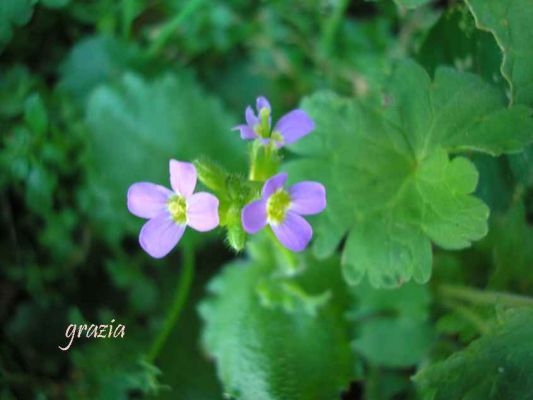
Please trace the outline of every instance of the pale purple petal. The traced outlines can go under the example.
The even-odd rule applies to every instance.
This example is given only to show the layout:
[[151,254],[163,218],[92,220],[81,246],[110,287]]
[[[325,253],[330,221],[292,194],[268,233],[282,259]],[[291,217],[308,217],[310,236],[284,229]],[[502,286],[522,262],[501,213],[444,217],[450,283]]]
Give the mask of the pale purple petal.
[[270,111],[271,111],[271,107],[269,101],[263,96],[261,96],[257,98],[256,103],[256,108],[258,113],[260,113],[262,108],[266,108]]
[[152,218],[162,213],[166,208],[168,198],[174,193],[163,186],[147,182],[140,182],[134,184],[129,187],[127,195],[127,206],[129,211],[133,214],[142,218]]
[[266,181],[263,187],[262,191],[262,195],[263,199],[266,199],[279,189],[283,187],[287,179],[287,173],[280,173],[273,176]]
[[313,234],[312,228],[308,222],[304,218],[289,210],[286,215],[284,221],[278,225],[271,225],[272,230],[280,242],[287,248],[293,251],[298,252],[304,250],[307,246],[311,239]]
[[142,248],[151,256],[155,258],[162,258],[170,252],[180,240],[185,230],[186,225],[179,225],[174,222],[168,213],[163,213],[145,223],[140,232],[139,241]]
[[254,139],[258,138],[258,136],[256,132],[250,126],[246,125],[239,125],[235,127],[234,126],[233,130],[239,130],[241,138],[246,140],[250,139]]
[[274,129],[274,132],[279,132],[283,138],[285,144],[289,144],[293,143],[313,130],[315,126],[312,120],[305,111],[297,109],[290,112],[283,116],[277,123]]
[[250,203],[243,208],[241,215],[242,224],[245,231],[251,234],[255,234],[266,226],[267,221],[266,208],[266,200],[260,199],[262,200],[257,200]]
[[325,187],[321,184],[317,182],[313,182],[303,181],[292,186],[288,189],[291,199],[291,203],[290,210],[302,215],[310,215],[319,213],[325,209],[326,205],[326,194]]
[[190,196],[193,192],[196,185],[197,178],[197,174],[196,169],[192,163],[185,162],[181,162],[176,160],[170,160],[170,180],[172,189],[178,194],[184,197]]
[[246,122],[248,126],[253,127],[257,124],[259,123],[259,119],[255,114],[252,108],[253,107],[248,106],[245,111],[245,116]]
[[219,201],[214,195],[204,192],[200,192],[192,195],[186,199],[187,209],[187,225],[198,231],[203,232],[211,230],[215,228],[219,225],[219,217],[218,213]]

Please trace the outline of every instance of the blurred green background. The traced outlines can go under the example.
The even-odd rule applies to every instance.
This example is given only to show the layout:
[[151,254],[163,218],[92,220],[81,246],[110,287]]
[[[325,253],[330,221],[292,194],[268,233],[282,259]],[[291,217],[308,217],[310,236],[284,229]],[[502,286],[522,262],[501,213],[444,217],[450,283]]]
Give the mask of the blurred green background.
[[[292,1],[198,0],[0,0],[0,395],[0,399],[51,398],[94,399],[158,398],[206,400],[223,398],[213,363],[199,346],[200,322],[195,308],[205,293],[205,283],[234,257],[220,234],[200,235],[188,229],[185,240],[196,249],[195,280],[187,306],[154,366],[140,362],[161,327],[180,275],[182,246],[163,260],[154,260],[141,251],[136,238],[142,222],[126,212],[127,186],[137,181],[168,182],[168,159],[191,160],[202,155],[211,156],[233,172],[246,167],[246,146],[230,128],[242,120],[245,107],[259,95],[266,95],[274,106],[274,118],[295,107],[303,97],[319,89],[330,89],[347,96],[366,97],[377,93],[394,60],[408,55],[416,58],[431,72],[438,64],[454,64],[458,53],[471,51],[465,39],[479,36],[477,52],[486,63],[471,62],[468,67],[502,87],[502,79],[495,76],[500,57],[485,33],[474,31],[472,19],[457,2],[438,1],[410,10],[391,1],[305,0]],[[506,211],[511,204],[517,180],[531,186],[527,156],[475,160],[482,172],[479,193],[495,211]],[[414,393],[408,378],[413,369],[370,368],[365,385],[354,382],[344,398],[406,398]],[[492,244],[498,241],[498,231],[480,245],[455,257],[443,253],[436,262],[452,266],[446,270],[454,279],[487,280],[481,260],[492,266]],[[56,346],[65,344],[64,333],[68,323],[108,323],[113,319],[126,325],[126,340],[76,340],[68,352],[60,352]],[[498,221],[502,238],[511,215],[522,221],[532,201],[528,194],[525,207]],[[495,281],[519,291],[524,281],[506,274]],[[445,328],[468,336],[469,328],[457,328],[453,318]],[[465,259],[474,260],[468,273],[457,268]],[[443,51],[435,52],[436,42]]]

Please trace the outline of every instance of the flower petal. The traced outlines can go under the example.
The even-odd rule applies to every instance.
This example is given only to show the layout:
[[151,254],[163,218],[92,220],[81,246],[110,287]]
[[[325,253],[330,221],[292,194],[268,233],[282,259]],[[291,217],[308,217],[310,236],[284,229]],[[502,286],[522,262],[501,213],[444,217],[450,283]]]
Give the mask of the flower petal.
[[263,96],[261,96],[256,99],[256,108],[258,113],[260,113],[262,108],[267,108],[270,112],[271,110],[271,106],[268,100]]
[[248,106],[245,111],[245,116],[246,122],[248,126],[252,127],[259,123],[259,119],[255,114],[251,106]]
[[266,181],[263,187],[262,192],[262,197],[266,200],[271,195],[279,189],[283,187],[287,179],[287,173],[280,173],[273,176]]
[[319,213],[325,209],[326,205],[326,191],[324,186],[317,182],[304,181],[296,184],[289,188],[289,192],[291,199],[291,208],[289,209],[301,215],[310,215]]
[[197,178],[197,174],[196,169],[192,163],[185,162],[181,162],[176,160],[170,160],[170,180],[172,189],[178,194],[185,197],[190,196],[193,192],[196,185]]
[[166,208],[168,199],[173,193],[168,189],[160,185],[147,182],[140,182],[134,184],[129,187],[127,195],[127,206],[129,211],[133,214],[142,218],[152,218],[162,213]]
[[214,195],[204,192],[200,192],[194,194],[187,198],[186,202],[187,206],[187,225],[198,231],[203,232],[211,230],[215,228],[219,225],[219,217],[218,213],[219,201]]
[[283,116],[277,123],[274,129],[274,132],[279,132],[283,138],[285,144],[289,144],[293,143],[302,137],[306,135],[315,128],[314,122],[312,120],[305,111],[297,109],[290,112]]
[[246,125],[239,125],[235,127],[234,126],[233,130],[240,130],[240,134],[241,138],[245,140],[254,139],[258,138],[258,136],[256,132],[250,126]]
[[302,216],[290,211],[286,214],[284,222],[278,225],[271,225],[272,230],[280,242],[287,248],[296,252],[300,252],[306,248],[312,237],[313,233],[312,228],[308,222]]
[[262,200],[257,200],[250,203],[243,208],[241,215],[241,219],[243,227],[245,231],[251,234],[255,234],[266,226],[267,221],[266,208],[266,200],[260,199]]
[[168,213],[163,213],[151,219],[142,227],[139,238],[140,245],[149,255],[155,258],[162,258],[170,252],[180,240],[185,230],[186,226],[177,224],[173,221]]

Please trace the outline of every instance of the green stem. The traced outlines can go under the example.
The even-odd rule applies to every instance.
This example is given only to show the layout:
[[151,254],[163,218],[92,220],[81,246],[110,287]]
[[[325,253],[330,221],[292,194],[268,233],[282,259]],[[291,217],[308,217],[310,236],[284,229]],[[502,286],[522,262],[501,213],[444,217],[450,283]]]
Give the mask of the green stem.
[[464,286],[452,285],[441,285],[438,289],[439,293],[448,298],[465,301],[471,303],[479,305],[498,305],[498,304],[511,307],[526,306],[533,306],[533,298],[526,296],[509,293],[493,291],[486,291],[474,288]]
[[326,20],[322,30],[321,39],[320,43],[322,52],[326,56],[330,56],[332,53],[333,44],[338,30],[344,14],[349,3],[349,0],[338,0],[335,5],[335,7],[330,17]]
[[275,235],[271,228],[267,227],[268,234],[274,245],[278,250],[283,262],[281,264],[283,271],[282,271],[285,276],[291,276],[297,273],[298,267],[298,260],[295,254],[291,251],[284,247],[279,241]]
[[183,21],[190,17],[190,16],[201,4],[204,0],[190,0],[176,16],[163,25],[159,32],[159,33],[151,45],[148,50],[148,55],[151,57],[156,56],[176,31]]
[[185,245],[183,252],[182,270],[180,276],[178,285],[175,292],[173,302],[166,318],[163,328],[153,342],[146,357],[146,361],[152,364],[156,360],[168,337],[180,316],[189,294],[193,279],[194,273],[194,266],[195,262],[194,258],[194,250],[192,245]]
[[455,301],[444,301],[443,304],[449,308],[455,311],[465,320],[471,324],[482,334],[487,333],[490,329],[488,325],[482,317],[471,309]]
[[130,34],[131,30],[131,26],[133,22],[135,14],[135,3],[131,0],[122,0],[121,11],[122,9],[122,34],[125,40],[129,39]]
[[273,144],[263,145],[257,139],[251,146],[251,150],[249,180],[256,182],[263,182],[277,173],[280,165],[280,158]]

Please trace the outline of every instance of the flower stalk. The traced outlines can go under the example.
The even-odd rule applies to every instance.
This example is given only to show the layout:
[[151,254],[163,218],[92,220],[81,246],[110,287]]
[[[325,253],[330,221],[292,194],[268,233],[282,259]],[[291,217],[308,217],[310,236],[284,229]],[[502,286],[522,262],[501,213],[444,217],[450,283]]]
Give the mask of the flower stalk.
[[442,285],[438,287],[438,292],[445,297],[448,298],[465,301],[472,304],[481,305],[488,305],[492,306],[499,305],[510,307],[533,306],[533,298],[526,296],[513,294],[504,292],[492,291],[487,291],[470,287],[455,285]]
[[168,312],[162,329],[151,344],[145,359],[148,363],[153,364],[156,360],[167,340],[172,330],[176,324],[180,316],[188,298],[194,277],[194,270],[195,262],[194,249],[191,244],[185,244],[182,255],[182,269],[180,275],[178,284],[175,291],[172,303]]

